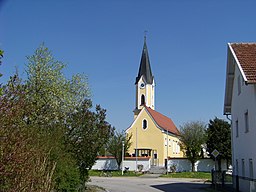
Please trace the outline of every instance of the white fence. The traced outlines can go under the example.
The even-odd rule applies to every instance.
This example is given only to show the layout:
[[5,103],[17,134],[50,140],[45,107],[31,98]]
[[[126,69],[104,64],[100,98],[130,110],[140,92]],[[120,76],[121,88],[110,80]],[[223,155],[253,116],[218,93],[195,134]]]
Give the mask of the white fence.
[[[177,172],[187,172],[192,171],[192,166],[189,160],[185,158],[175,158],[168,160],[168,169],[170,169],[170,166],[175,166]],[[209,158],[210,159],[202,159],[198,160],[195,164],[195,171],[200,172],[211,172],[211,170],[215,168],[215,161]],[[221,163],[221,166],[222,170],[227,170],[227,166],[226,161],[223,160]]]
[[[137,161],[135,157],[126,157],[124,161],[124,167],[130,168],[129,169],[129,171],[135,171],[136,169],[136,165],[142,165],[142,171],[148,171],[150,168],[151,162],[150,158],[146,157],[139,157],[138,156]],[[92,170],[118,170],[118,166],[116,161],[114,157],[98,157],[97,161],[96,162],[92,168]],[[121,166],[122,168],[122,165]]]

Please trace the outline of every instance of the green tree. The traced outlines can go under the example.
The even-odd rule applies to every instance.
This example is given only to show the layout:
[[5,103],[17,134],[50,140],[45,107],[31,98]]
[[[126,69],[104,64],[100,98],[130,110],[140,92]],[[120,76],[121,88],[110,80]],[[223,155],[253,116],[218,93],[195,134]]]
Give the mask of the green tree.
[[[231,148],[231,125],[226,121],[222,119],[216,117],[212,120],[209,120],[209,122],[207,130],[206,129],[207,139],[206,143],[207,145],[207,151],[210,155],[214,150],[214,149],[218,150],[219,154],[217,157],[218,165],[220,171],[221,169],[221,160],[223,159],[227,160],[227,164],[228,166],[231,160],[231,153],[232,155]],[[210,156],[214,159],[215,159],[212,155]]]
[[27,115],[30,113],[31,107],[27,102],[25,89],[17,75],[14,75],[3,88],[3,94],[0,98],[0,150],[0,188],[4,191],[49,191],[51,174],[48,174],[45,161],[48,157],[39,143],[37,142],[39,138],[35,127],[31,124],[27,124],[26,119]]
[[0,98],[0,188],[6,191],[40,191],[45,192],[54,190],[59,191],[77,191],[79,183],[87,181],[88,171],[94,163],[100,148],[106,143],[113,132],[111,125],[106,122],[106,111],[97,104],[95,112],[90,111],[92,105],[90,99],[90,92],[86,77],[82,75],[74,75],[71,79],[67,79],[62,72],[65,67],[63,63],[56,61],[50,51],[43,44],[35,51],[34,55],[28,57],[27,71],[27,79],[23,82],[19,79],[18,74],[14,75],[7,84],[3,86],[3,93]]
[[53,181],[52,187],[58,190],[66,190],[71,191],[76,189],[69,187],[75,186],[80,177],[69,180],[66,178],[71,178],[79,175],[79,171],[72,158],[74,158],[67,149],[66,136],[68,129],[66,123],[70,116],[76,109],[78,107],[82,105],[84,100],[89,96],[89,88],[86,77],[79,75],[74,75],[70,80],[65,77],[63,73],[65,66],[62,62],[55,60],[48,48],[42,45],[35,51],[34,55],[27,57],[28,61],[27,68],[27,79],[25,83],[27,99],[31,106],[31,112],[27,117],[28,124],[32,124],[37,130],[38,134],[40,137],[38,141],[44,148],[45,153],[49,156],[47,159],[47,165],[50,173],[54,172],[52,177]]
[[[0,66],[2,63],[3,53],[4,53],[1,49],[0,51]],[[2,94],[2,90],[1,85],[0,83],[0,96]],[[0,74],[0,78],[2,76],[1,72]]]
[[132,143],[131,142],[132,135],[128,135],[124,132],[115,131],[114,135],[111,137],[107,145],[107,151],[114,156],[118,165],[119,169],[121,169],[120,164],[121,166],[122,160],[122,154],[123,142],[124,144],[124,153],[125,155],[128,151]]
[[202,145],[205,144],[206,138],[205,129],[205,125],[203,122],[197,121],[193,121],[191,122],[185,123],[184,125],[180,127],[180,136],[179,136],[181,143],[180,142],[181,147],[185,153],[186,156],[191,163],[192,167],[192,172],[194,172],[194,166],[197,160],[200,159],[201,155],[201,153]]
[[75,112],[71,116],[70,120],[67,125],[69,126],[68,141],[71,144],[70,149],[74,155],[78,166],[80,170],[80,176],[84,185],[88,178],[88,172],[95,163],[98,154],[103,145],[107,143],[109,138],[113,133],[113,129],[110,124],[106,120],[106,110],[102,108],[97,104],[95,113],[89,110],[92,106],[92,102],[89,100],[85,100],[82,106],[78,107]]

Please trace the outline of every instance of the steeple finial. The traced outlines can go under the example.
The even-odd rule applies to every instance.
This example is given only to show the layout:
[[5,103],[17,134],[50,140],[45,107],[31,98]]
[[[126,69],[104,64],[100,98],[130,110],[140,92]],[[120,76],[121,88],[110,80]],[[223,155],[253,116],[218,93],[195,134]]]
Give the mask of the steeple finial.
[[148,31],[146,29],[144,32],[144,44],[146,42],[146,38]]

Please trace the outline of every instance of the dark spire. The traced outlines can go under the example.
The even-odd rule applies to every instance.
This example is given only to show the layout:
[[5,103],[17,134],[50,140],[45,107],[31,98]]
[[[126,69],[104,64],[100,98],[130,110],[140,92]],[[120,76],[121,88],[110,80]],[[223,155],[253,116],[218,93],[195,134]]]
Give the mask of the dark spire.
[[148,53],[146,42],[146,35],[144,35],[144,43],[141,59],[140,66],[139,70],[138,75],[136,78],[136,80],[135,84],[137,84],[142,75],[145,79],[147,84],[152,84],[153,82],[153,78],[151,70],[149,58]]

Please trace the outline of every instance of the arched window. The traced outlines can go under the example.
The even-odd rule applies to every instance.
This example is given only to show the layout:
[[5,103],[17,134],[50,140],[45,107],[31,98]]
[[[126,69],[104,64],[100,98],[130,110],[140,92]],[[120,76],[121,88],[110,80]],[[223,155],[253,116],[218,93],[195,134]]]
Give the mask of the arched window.
[[143,130],[144,129],[148,128],[147,127],[147,120],[145,118],[142,123]]
[[141,105],[144,105],[145,103],[145,96],[143,95],[141,95]]

